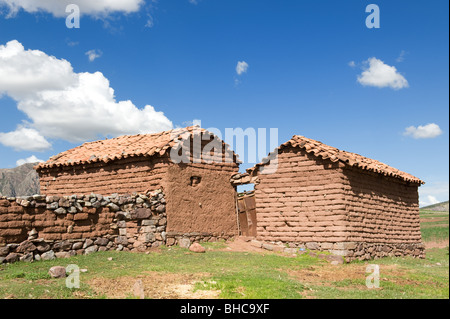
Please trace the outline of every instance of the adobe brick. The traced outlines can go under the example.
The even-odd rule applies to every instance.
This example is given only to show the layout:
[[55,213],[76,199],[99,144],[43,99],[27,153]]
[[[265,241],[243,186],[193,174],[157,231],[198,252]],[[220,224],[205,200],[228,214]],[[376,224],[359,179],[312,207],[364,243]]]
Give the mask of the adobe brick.
[[[11,206],[11,204],[9,200],[0,200],[0,208],[7,207]],[[1,213],[1,209],[0,211]]]

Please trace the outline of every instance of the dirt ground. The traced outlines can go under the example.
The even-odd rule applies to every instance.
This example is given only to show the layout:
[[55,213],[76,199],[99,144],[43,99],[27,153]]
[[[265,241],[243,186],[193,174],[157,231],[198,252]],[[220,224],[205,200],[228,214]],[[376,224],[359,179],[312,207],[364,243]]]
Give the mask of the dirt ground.
[[112,279],[100,278],[96,278],[88,282],[89,286],[98,294],[112,299],[133,298],[170,299],[217,299],[221,291],[215,290],[208,291],[204,290],[194,291],[194,285],[202,279],[207,274],[180,274],[153,272],[146,272],[138,277],[123,277]]
[[268,251],[262,248],[254,246],[250,243],[252,238],[242,237],[238,237],[231,241],[227,242],[227,247],[222,250],[234,252],[258,252],[262,253],[264,252],[268,252]]
[[[147,272],[137,277],[124,277],[112,279],[99,277],[87,282],[96,294],[103,295],[109,298],[115,299],[130,298],[140,298],[142,297],[154,299],[215,299],[219,297],[221,291],[215,290],[200,290],[194,291],[195,284],[198,282],[204,282],[203,278],[208,276],[208,274],[182,274],[151,272]],[[266,250],[253,246],[250,241],[250,238],[241,237],[226,243],[226,247],[219,250],[234,252],[270,253]]]
[[449,246],[449,242],[448,240],[445,240],[441,241],[437,241],[425,242],[425,247],[426,249],[435,248],[445,248]]
[[[137,277],[123,277],[114,279],[96,278],[88,282],[89,286],[98,294],[111,298],[137,298],[166,299],[215,299],[219,297],[221,291],[215,290],[200,290],[194,291],[195,284],[203,281],[209,274],[182,274],[151,272],[146,272]],[[321,264],[302,269],[291,269],[286,271],[289,276],[302,282],[305,286],[312,285],[328,286],[335,282],[346,280],[356,281],[342,289],[366,289],[366,285],[360,282],[367,277],[365,264],[355,264],[333,265],[329,263],[321,263]],[[226,247],[219,249],[223,251],[267,254],[273,252],[252,245],[251,239],[241,237],[226,243]],[[415,284],[405,277],[405,270],[397,265],[381,265],[380,270],[381,280],[394,282],[398,284]],[[448,246],[448,241],[427,243],[427,248]],[[301,294],[306,298],[312,298],[312,291],[307,289]]]

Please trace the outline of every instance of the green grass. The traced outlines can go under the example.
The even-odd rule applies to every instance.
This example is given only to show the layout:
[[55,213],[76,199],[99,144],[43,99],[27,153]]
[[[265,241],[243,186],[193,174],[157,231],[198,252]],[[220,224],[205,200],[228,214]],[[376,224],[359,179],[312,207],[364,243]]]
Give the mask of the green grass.
[[[365,285],[365,278],[355,279],[357,280],[346,279],[330,283],[330,285],[316,285],[312,287],[315,292],[314,296],[318,298],[335,299],[441,299],[449,299],[449,258],[447,249],[434,248],[427,251],[427,258],[422,260],[409,257],[404,257],[400,258],[394,257],[385,258],[371,261],[370,263],[380,265],[380,285],[379,289],[368,289]],[[352,269],[360,262],[355,262],[344,266]],[[391,271],[394,266],[395,272]],[[363,266],[369,263],[364,262]]]
[[[305,255],[293,258],[273,253],[266,254],[219,251],[216,246],[208,244],[209,250],[204,254],[195,254],[180,248],[164,248],[159,252],[153,252],[147,255],[127,252],[101,252],[85,256],[76,256],[69,259],[62,259],[29,263],[20,262],[0,268],[0,298],[106,298],[104,294],[98,293],[88,284],[91,279],[100,277],[104,280],[111,280],[125,276],[137,277],[148,272],[187,274],[205,274],[195,285],[195,290],[220,290],[219,298],[242,299],[266,298],[271,299],[294,299],[306,296],[320,298],[448,298],[448,254],[446,249],[435,249],[428,251],[426,260],[407,258],[385,258],[370,262],[380,264],[381,282],[381,289],[368,289],[365,285],[365,275],[355,278],[344,278],[340,280],[324,282],[309,282],[301,277],[289,275],[291,271],[301,271],[313,268],[318,274],[333,267],[340,267],[346,273],[352,273],[358,268],[364,268],[368,262],[357,262],[337,266],[333,266],[321,259]],[[65,287],[65,279],[51,279],[47,273],[49,268],[56,265],[66,266],[70,264],[76,264],[81,268],[87,268],[88,272],[80,274],[81,284],[80,289],[70,289]],[[385,267],[391,267],[395,265],[397,273],[392,279],[389,272],[383,273]],[[403,283],[395,283],[397,279],[402,279]],[[131,294],[124,297],[132,298]],[[109,262],[108,257],[114,258]]]
[[449,239],[449,212],[437,212],[429,210],[421,210],[420,212],[421,224],[422,238],[424,242],[428,242],[437,241],[437,242],[444,241]]
[[[196,282],[194,288],[198,291],[216,290],[220,292],[219,298],[234,299],[294,299],[307,297],[312,298],[342,299],[347,298],[355,299],[364,298],[376,299],[425,298],[449,298],[449,260],[448,247],[428,249],[426,253],[426,259],[400,258],[392,257],[363,262],[356,261],[348,264],[333,266],[322,259],[305,254],[297,257],[291,257],[271,252],[263,253],[227,252],[225,242],[203,244],[207,249],[206,254],[195,254],[185,249],[164,247],[148,254],[124,252],[100,252],[86,256],[75,256],[68,259],[62,259],[29,263],[23,262],[0,266],[0,298],[105,298],[109,297],[91,284],[95,278],[107,282],[112,282],[121,278],[135,278],[157,274],[175,274],[194,275]],[[426,242],[449,240],[448,212],[421,211],[422,238]],[[75,264],[89,271],[80,274],[81,286],[78,290],[66,288],[65,279],[53,279],[47,274],[50,268],[57,265],[66,267],[70,264]],[[380,289],[368,289],[365,284],[365,268],[369,263],[380,265]],[[134,298],[131,292],[127,292],[123,298]],[[436,221],[432,218],[445,219]]]
[[[0,273],[0,298],[74,298],[78,296],[100,298],[105,296],[95,294],[93,289],[87,284],[82,284],[97,276],[107,280],[125,276],[137,277],[148,271],[166,273],[192,274],[199,273],[208,275],[203,281],[196,284],[196,289],[221,289],[221,298],[301,298],[300,293],[303,289],[301,283],[290,278],[283,269],[294,267],[304,267],[321,262],[311,256],[300,256],[296,258],[290,258],[274,254],[254,254],[234,252],[219,251],[215,245],[206,244],[211,250],[204,254],[196,254],[180,248],[162,248],[160,252],[153,252],[147,255],[127,252],[100,252],[86,256],[77,256],[67,259],[62,259],[29,263],[23,262],[2,266]],[[47,273],[49,268],[56,265],[65,266],[75,264],[82,268],[88,269],[87,273],[80,273],[81,289],[71,289],[65,288],[65,279],[51,279]],[[112,261],[108,261],[108,257],[113,257]]]

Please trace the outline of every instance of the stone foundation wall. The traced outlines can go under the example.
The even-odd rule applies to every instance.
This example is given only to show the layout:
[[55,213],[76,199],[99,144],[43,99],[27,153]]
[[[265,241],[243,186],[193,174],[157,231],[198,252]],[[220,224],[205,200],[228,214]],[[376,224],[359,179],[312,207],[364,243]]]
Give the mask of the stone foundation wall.
[[223,232],[219,233],[214,233],[196,232],[188,233],[172,232],[168,231],[166,237],[166,246],[178,245],[182,247],[188,247],[191,243],[198,242],[216,242],[222,240],[228,240],[234,238],[234,235],[227,234]]
[[297,250],[326,251],[336,256],[340,256],[347,262],[358,260],[368,260],[387,257],[411,256],[417,258],[425,258],[425,246],[421,243],[378,243],[356,242],[337,242],[333,243],[327,242],[308,242],[304,243],[294,242],[268,242],[262,243],[262,247],[271,250],[276,250],[272,247],[286,247],[287,251]]

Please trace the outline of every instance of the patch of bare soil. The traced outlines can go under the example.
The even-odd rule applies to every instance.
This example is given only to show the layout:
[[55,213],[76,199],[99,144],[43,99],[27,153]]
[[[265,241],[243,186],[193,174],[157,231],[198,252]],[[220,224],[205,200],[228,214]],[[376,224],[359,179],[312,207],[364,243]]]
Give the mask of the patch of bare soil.
[[[323,286],[334,287],[340,289],[368,289],[365,284],[365,280],[369,274],[366,270],[367,265],[355,264],[334,265],[328,264],[317,265],[298,270],[291,269],[286,271],[289,276],[301,282],[307,288],[301,293],[304,298],[314,298],[314,291],[309,286]],[[380,281],[387,281],[402,285],[407,284],[421,284],[405,278],[407,272],[396,265],[380,265]],[[342,287],[335,286],[335,283],[344,281],[345,280],[355,280],[355,282],[349,283]],[[363,281],[363,284],[358,283],[356,280]]]
[[423,217],[425,218],[421,218],[421,222],[431,222],[429,223],[433,222],[442,221],[448,220],[448,217]]
[[236,252],[263,252],[267,253],[268,251],[256,246],[252,245],[251,238],[240,237],[236,237],[234,240],[230,241],[227,242],[227,247],[222,250]]
[[425,242],[424,244],[426,249],[435,248],[445,248],[449,246],[449,242],[448,240],[445,240],[441,241],[435,241]]
[[111,279],[99,277],[93,279],[88,282],[89,286],[99,295],[103,295],[110,299],[138,298],[140,297],[135,295],[136,289],[136,284],[140,279],[144,297],[150,299],[217,299],[221,291],[215,290],[200,290],[194,291],[195,284],[200,280],[202,275],[165,273],[153,272],[146,272],[136,277],[125,276]]

